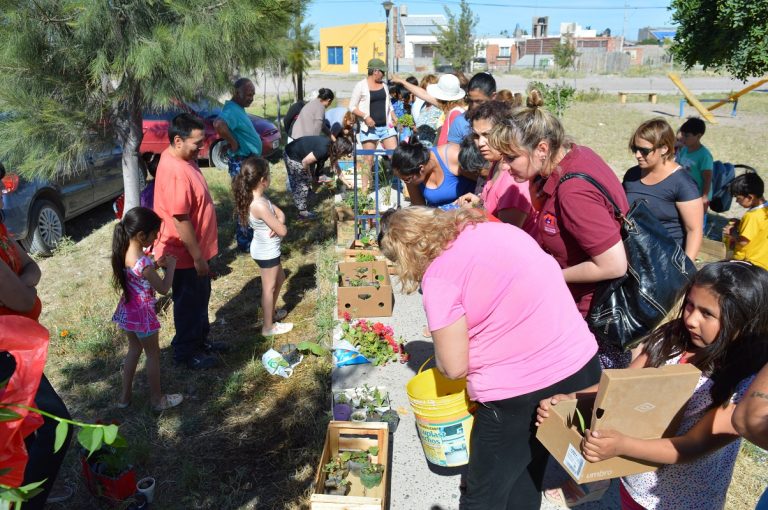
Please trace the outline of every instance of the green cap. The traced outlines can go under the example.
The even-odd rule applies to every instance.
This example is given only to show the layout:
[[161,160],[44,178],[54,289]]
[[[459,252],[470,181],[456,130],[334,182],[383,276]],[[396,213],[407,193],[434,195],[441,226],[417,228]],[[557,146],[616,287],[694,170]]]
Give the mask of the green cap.
[[368,61],[367,69],[372,69],[379,70],[383,72],[385,72],[387,69],[386,63],[382,60],[377,58],[375,58]]

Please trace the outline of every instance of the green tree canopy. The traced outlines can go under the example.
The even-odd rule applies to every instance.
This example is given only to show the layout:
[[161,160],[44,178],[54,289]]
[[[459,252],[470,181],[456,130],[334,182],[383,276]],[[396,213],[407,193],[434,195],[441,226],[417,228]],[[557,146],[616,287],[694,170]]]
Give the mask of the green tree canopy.
[[458,17],[450,11],[448,7],[444,7],[447,19],[447,28],[437,27],[438,52],[449,62],[454,69],[469,71],[475,52],[474,37],[474,30],[478,23],[478,19],[471,10],[466,0],[460,0],[460,13]]
[[570,41],[566,40],[565,42],[558,42],[553,48],[553,56],[556,64],[559,69],[566,69],[572,67],[574,64],[575,59],[578,55],[575,46]]
[[0,109],[12,112],[10,120],[0,123],[0,158],[15,166],[22,174],[49,176],[81,170],[89,143],[95,137],[110,141],[116,139],[123,148],[123,170],[126,195],[126,210],[138,204],[138,150],[142,135],[142,111],[167,105],[174,99],[188,99],[204,96],[214,97],[224,91],[234,76],[254,69],[274,52],[274,40],[285,36],[292,14],[298,12],[299,0],[73,0],[0,0],[3,22],[0,27]]
[[724,68],[741,80],[764,75],[768,70],[768,2],[751,0],[672,0],[670,8],[673,12],[673,20],[679,25],[671,51],[676,58],[689,68],[699,62],[705,69],[715,69]]

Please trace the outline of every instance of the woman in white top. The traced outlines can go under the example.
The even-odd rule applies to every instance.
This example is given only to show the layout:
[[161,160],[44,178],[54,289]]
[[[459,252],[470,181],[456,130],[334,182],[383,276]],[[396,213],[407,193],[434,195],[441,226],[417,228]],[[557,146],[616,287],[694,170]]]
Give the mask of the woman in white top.
[[[373,58],[368,63],[368,74],[366,78],[357,83],[353,89],[349,104],[349,110],[361,120],[359,140],[364,150],[374,150],[379,142],[385,150],[394,150],[398,143],[395,125],[397,120],[392,107],[388,90],[384,83],[386,68],[386,64],[380,59]],[[373,155],[363,157],[367,167],[362,173],[363,188],[367,189],[369,181],[369,173],[373,163]]]
[[274,309],[285,277],[280,258],[280,249],[281,239],[287,235],[287,229],[285,223],[285,215],[281,209],[270,202],[264,194],[270,183],[270,172],[268,162],[262,158],[250,157],[242,163],[241,170],[232,183],[236,212],[242,224],[248,223],[254,232],[250,248],[251,255],[260,268],[262,280],[262,295],[261,300],[263,315],[262,335],[267,336],[286,333],[292,330],[294,324],[280,322],[287,314],[285,309]]

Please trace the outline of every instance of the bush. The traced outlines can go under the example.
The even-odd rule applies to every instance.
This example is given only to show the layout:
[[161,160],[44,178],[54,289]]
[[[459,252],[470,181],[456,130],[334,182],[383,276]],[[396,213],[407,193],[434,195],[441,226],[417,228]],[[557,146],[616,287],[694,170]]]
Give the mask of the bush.
[[573,99],[576,92],[575,88],[563,82],[549,85],[539,81],[530,81],[528,87],[528,91],[535,89],[539,91],[542,95],[546,109],[560,118]]

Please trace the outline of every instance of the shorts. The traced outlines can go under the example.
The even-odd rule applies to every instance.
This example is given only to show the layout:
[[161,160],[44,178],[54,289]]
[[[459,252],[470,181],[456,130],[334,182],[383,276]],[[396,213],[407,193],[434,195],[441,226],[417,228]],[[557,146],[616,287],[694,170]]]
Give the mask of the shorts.
[[253,259],[261,269],[266,269],[275,267],[280,265],[281,259],[280,255],[277,257],[272,259],[266,260],[261,260]]
[[141,340],[149,337],[157,333],[158,333],[159,330],[152,330],[154,331],[144,332],[133,332],[139,340]]
[[361,143],[365,142],[374,141],[381,141],[388,138],[397,136],[397,132],[394,128],[385,126],[378,126],[373,129],[369,128],[368,133],[360,131],[358,139]]

